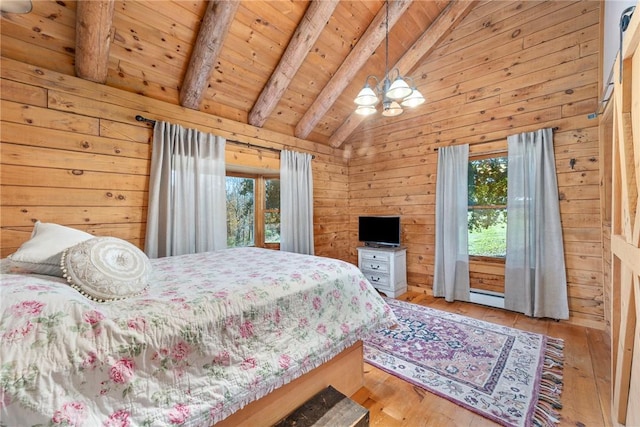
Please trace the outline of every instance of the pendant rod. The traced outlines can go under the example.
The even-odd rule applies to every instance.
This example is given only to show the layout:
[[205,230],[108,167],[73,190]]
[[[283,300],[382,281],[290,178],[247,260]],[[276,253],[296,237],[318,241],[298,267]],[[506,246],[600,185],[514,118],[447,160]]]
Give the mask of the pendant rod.
[[[385,36],[385,74],[383,77],[384,79],[388,79],[388,71],[389,73],[388,65],[389,43],[389,9],[389,5],[388,0],[385,1],[386,7],[386,16],[385,25],[386,29]],[[384,82],[383,85],[384,86]],[[384,87],[383,88],[384,91]]]

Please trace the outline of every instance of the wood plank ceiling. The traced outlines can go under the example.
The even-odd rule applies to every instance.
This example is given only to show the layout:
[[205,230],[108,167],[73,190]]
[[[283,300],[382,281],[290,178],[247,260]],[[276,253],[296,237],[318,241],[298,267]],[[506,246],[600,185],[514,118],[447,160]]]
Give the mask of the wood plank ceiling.
[[[363,120],[355,114],[353,100],[368,75],[382,76],[385,69],[385,2],[380,0],[352,1],[325,0],[305,1],[276,0],[224,1],[95,0],[91,1],[36,0],[29,14],[2,13],[1,55],[37,66],[94,81],[178,105],[336,147],[340,147]],[[411,71],[473,7],[474,1],[427,1],[391,0],[389,4],[389,67],[397,66],[401,73],[411,76]],[[426,93],[422,83],[426,76],[412,76],[418,89]]]

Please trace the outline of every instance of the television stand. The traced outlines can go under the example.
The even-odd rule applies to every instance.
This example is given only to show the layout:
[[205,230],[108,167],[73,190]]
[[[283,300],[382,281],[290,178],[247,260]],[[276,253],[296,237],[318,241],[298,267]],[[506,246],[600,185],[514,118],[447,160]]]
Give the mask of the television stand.
[[407,291],[406,266],[406,248],[402,247],[380,246],[382,247],[365,246],[357,247],[358,253],[358,267],[373,286],[380,292],[389,297],[395,298]]

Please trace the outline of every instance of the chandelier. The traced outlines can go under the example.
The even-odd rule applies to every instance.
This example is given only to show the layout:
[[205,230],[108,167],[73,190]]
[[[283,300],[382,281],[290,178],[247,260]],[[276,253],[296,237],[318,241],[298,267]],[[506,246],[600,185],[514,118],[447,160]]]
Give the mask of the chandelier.
[[[381,83],[375,75],[370,75],[366,78],[364,87],[360,91],[354,101],[357,106],[355,113],[366,116],[377,113],[376,106],[382,96],[382,116],[391,117],[399,115],[403,113],[403,107],[414,107],[420,105],[425,102],[425,99],[415,86],[411,78],[402,76],[397,68],[390,70],[388,69],[389,33],[389,6],[388,1],[385,1],[386,7],[386,17],[385,56],[385,74]],[[375,85],[372,87],[368,84],[371,79],[375,80]],[[410,81],[411,87],[406,81]]]

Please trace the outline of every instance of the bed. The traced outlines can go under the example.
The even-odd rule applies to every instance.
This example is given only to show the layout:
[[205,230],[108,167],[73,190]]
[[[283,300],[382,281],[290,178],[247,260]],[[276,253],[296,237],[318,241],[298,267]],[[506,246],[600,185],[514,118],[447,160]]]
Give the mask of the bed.
[[[374,329],[394,323],[394,314],[355,266],[338,260],[256,248],[234,248],[219,251],[150,260],[150,284],[137,294],[117,301],[97,302],[81,294],[62,277],[28,273],[3,258],[0,291],[0,365],[0,425],[71,425],[75,426],[178,425],[190,426],[237,425],[244,420],[260,420],[267,426],[333,378],[338,381],[356,365],[361,372],[361,340]],[[254,415],[265,409],[271,418]],[[354,381],[362,381],[356,373]]]

